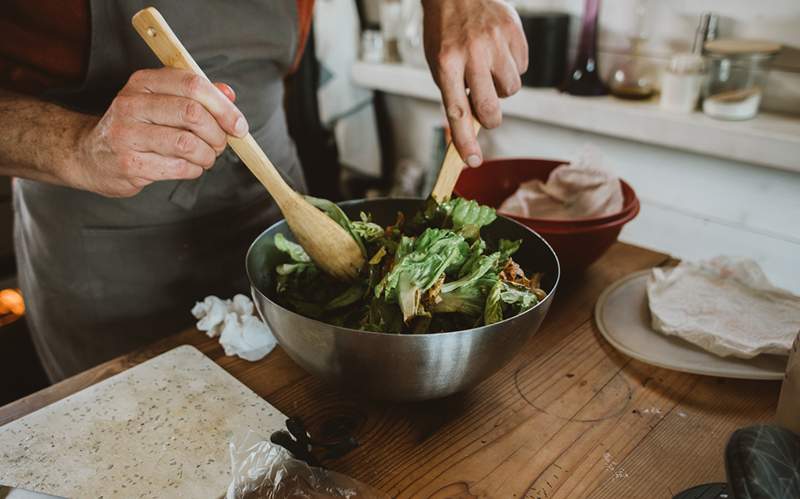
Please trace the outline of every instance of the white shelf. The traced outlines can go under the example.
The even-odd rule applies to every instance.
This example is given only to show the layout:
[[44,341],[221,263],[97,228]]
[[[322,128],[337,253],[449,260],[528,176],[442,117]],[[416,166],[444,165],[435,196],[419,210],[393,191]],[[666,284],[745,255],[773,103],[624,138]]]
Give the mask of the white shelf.
[[[502,106],[505,115],[630,140],[788,170],[800,172],[800,119],[764,113],[752,120],[733,122],[716,120],[697,112],[686,115],[662,111],[655,102],[630,102],[608,97],[576,97],[561,93],[554,89],[523,88],[518,94],[503,101]],[[354,81],[361,86],[394,94],[440,102],[440,94],[428,71],[399,64],[376,64],[357,62],[352,71]]]

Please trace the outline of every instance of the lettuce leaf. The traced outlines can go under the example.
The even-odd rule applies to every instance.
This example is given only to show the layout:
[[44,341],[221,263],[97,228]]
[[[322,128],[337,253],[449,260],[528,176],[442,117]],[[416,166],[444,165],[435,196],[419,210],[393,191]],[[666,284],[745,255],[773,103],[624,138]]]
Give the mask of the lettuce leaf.
[[490,255],[484,255],[480,256],[471,269],[469,269],[466,275],[457,280],[445,283],[442,287],[442,292],[447,293],[475,282],[476,281],[481,278],[496,267],[500,255],[499,251]]
[[481,205],[475,201],[462,198],[456,198],[441,204],[441,208],[447,213],[452,221],[452,226],[453,230],[458,231],[470,226],[479,229],[492,223],[496,218],[496,214],[494,209],[488,206]]
[[281,233],[277,233],[274,239],[274,242],[277,249],[289,255],[292,261],[300,263],[308,263],[312,261],[305,251],[299,244],[290,241]]
[[404,237],[397,252],[394,266],[376,287],[375,292],[376,298],[384,298],[390,301],[395,301],[400,305],[405,323],[417,315],[425,314],[420,304],[422,293],[428,289],[450,268],[462,265],[469,253],[469,248],[463,237],[449,230],[429,228],[416,239]]
[[460,313],[472,316],[480,316],[483,312],[486,299],[486,293],[480,286],[475,285],[471,286],[465,286],[450,292],[439,294],[440,301],[432,307],[433,314],[444,313]]
[[499,248],[500,255],[499,262],[503,264],[513,255],[518,251],[522,243],[521,239],[511,241],[513,240],[500,239],[498,244]]
[[384,229],[380,225],[373,223],[367,215],[363,211],[360,215],[361,220],[351,222],[352,229],[363,241],[367,243],[376,241],[384,237],[385,233]]
[[500,280],[492,287],[487,297],[484,312],[484,321],[486,325],[501,321],[505,317],[510,317],[520,314],[537,304],[539,300],[531,290],[522,286]]
[[355,303],[362,299],[367,287],[359,283],[355,283],[347,288],[341,293],[328,302],[325,306],[325,309],[329,311],[346,307]]
[[502,281],[498,281],[490,290],[485,302],[484,311],[484,324],[489,325],[501,321],[503,317],[502,308],[502,301],[501,296],[503,285]]
[[500,298],[502,302],[508,305],[513,305],[515,310],[515,314],[520,313],[528,309],[537,304],[539,300],[535,294],[529,289],[522,286],[507,282],[502,282],[502,288],[500,292]]
[[485,253],[486,247],[486,243],[481,239],[476,239],[469,248],[469,254],[465,261],[459,269],[457,276],[459,278],[463,277],[471,271],[478,262],[481,256]]

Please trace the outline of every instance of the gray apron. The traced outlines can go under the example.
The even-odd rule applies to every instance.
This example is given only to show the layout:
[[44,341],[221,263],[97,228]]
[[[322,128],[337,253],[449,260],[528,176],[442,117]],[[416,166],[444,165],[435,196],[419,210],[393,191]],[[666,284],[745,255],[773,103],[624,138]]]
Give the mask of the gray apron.
[[[197,180],[156,182],[131,199],[112,199],[82,191],[28,180],[14,179],[15,239],[19,281],[28,307],[27,319],[36,347],[51,380],[58,380],[180,330],[192,322],[189,311],[194,301],[212,293],[225,297],[245,291],[244,256],[250,241],[280,216],[271,199],[230,150],[225,151],[212,169]],[[188,2],[149,0],[91,0],[91,46],[86,78],[79,88],[60,90],[49,95],[54,102],[82,112],[101,115],[134,70],[161,66],[129,23],[133,13],[148,5],[156,5],[211,80],[229,83],[237,93],[237,104],[249,121],[251,133],[294,188],[305,188],[293,143],[288,135],[282,107],[284,75],[293,60],[297,44],[296,0],[253,0],[249,1],[199,0]]]

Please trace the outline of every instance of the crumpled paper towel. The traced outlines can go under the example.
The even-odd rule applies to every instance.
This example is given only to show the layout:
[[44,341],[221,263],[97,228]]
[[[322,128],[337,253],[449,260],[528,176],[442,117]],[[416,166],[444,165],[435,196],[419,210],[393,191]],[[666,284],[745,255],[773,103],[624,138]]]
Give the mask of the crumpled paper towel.
[[546,219],[573,219],[611,215],[622,211],[624,201],[621,184],[618,177],[603,167],[601,155],[589,146],[572,162],[557,167],[549,174],[546,184],[536,179],[522,183],[514,193],[501,204],[500,211],[519,216]]
[[800,297],[771,284],[757,263],[750,259],[720,256],[708,261],[682,263],[671,269],[654,268],[647,284],[647,293],[653,328],[661,333],[678,336],[717,355],[750,358],[762,353],[787,355],[793,340],[800,329]]
[[277,343],[268,326],[253,314],[254,310],[254,305],[248,297],[238,293],[233,299],[223,300],[215,296],[208,296],[202,301],[195,304],[191,311],[192,315],[198,319],[197,328],[213,338],[219,336],[219,341],[228,356],[236,355],[248,361],[258,361],[274,349]]

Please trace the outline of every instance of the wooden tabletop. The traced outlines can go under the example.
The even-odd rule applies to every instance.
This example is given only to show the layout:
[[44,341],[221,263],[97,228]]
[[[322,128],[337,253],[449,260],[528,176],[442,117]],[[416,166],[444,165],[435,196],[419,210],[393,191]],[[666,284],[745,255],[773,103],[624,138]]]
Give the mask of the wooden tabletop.
[[653,367],[620,354],[601,338],[592,318],[592,308],[601,291],[613,281],[635,271],[666,263],[668,256],[619,242],[578,281],[562,284],[542,328],[507,366],[471,391],[438,401],[403,405],[375,403],[356,399],[330,388],[305,373],[279,348],[256,364],[225,356],[218,344],[192,328],[148,348],[110,361],[0,409],[0,426],[181,344],[192,344],[284,413],[304,419],[312,434],[327,438],[352,433],[361,446],[340,459],[324,464],[370,484],[396,497],[450,498],[459,497],[538,498],[670,498],[676,493],[697,484],[724,480],[723,449],[729,435],[737,428],[772,419],[780,385],[776,382],[728,380],[681,373]]

